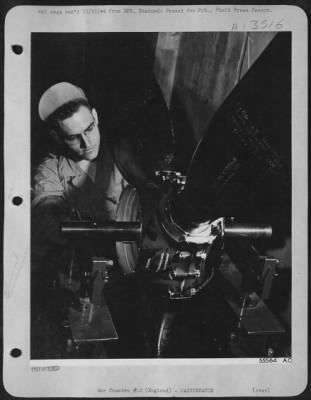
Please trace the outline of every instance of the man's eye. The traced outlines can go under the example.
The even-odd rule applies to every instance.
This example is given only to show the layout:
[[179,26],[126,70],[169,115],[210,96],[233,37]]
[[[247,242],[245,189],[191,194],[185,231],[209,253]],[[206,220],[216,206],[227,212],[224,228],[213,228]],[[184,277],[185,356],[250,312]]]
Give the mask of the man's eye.
[[85,132],[89,133],[90,132],[94,129],[95,124],[94,123],[90,126],[89,126]]
[[67,140],[68,141],[73,142],[71,141],[75,141],[77,137],[74,135],[75,136],[70,136],[66,138]]

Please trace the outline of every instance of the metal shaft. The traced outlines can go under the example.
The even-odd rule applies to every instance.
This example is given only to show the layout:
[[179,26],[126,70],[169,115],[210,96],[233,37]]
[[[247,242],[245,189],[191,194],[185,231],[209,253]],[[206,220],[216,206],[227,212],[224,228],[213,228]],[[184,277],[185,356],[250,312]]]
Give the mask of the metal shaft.
[[81,236],[100,235],[100,236],[111,240],[122,241],[136,241],[140,239],[141,233],[141,224],[138,222],[122,222],[112,221],[103,223],[99,223],[92,221],[70,221],[61,223],[61,233],[72,236]]
[[236,223],[225,223],[224,230],[224,236],[229,238],[238,237],[242,237],[244,236],[250,238],[270,238],[272,235],[272,229],[271,225],[263,224],[256,224]]

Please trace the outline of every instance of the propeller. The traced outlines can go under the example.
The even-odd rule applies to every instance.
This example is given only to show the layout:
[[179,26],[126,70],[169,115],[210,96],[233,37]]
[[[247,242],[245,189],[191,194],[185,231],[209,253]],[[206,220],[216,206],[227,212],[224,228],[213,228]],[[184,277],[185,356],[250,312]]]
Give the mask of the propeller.
[[191,161],[184,191],[172,201],[171,208],[175,219],[183,226],[189,226],[222,216],[233,216],[252,221],[271,220],[279,209],[291,205],[291,156],[290,152],[291,134],[291,53],[289,43],[289,33],[281,33],[276,36],[227,98],[214,117],[206,133],[198,144]]

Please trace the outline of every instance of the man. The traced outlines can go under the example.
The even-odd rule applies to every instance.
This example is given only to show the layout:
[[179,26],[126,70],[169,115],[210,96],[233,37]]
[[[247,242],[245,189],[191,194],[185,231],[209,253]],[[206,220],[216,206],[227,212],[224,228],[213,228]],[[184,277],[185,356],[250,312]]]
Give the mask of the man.
[[[67,82],[60,82],[47,89],[43,94],[39,102],[39,117],[45,122],[48,132],[52,136],[55,147],[35,169],[33,180],[32,219],[32,314],[33,318],[32,349],[34,358],[64,357],[62,348],[66,335],[59,327],[59,319],[68,317],[64,314],[64,308],[78,296],[71,296],[64,288],[81,297],[90,294],[91,283],[84,273],[91,271],[91,257],[102,256],[115,259],[115,242],[105,242],[100,237],[84,238],[72,240],[63,237],[60,232],[60,222],[67,220],[89,220],[102,221],[114,219],[120,195],[126,183],[115,163],[103,136],[100,132],[97,111],[91,107],[83,90]],[[120,279],[122,274],[116,264],[110,275],[111,279],[105,287],[105,298],[109,306],[119,337],[117,345],[108,345],[110,357],[132,356],[133,352],[145,352],[140,330],[140,324],[133,328],[134,315],[137,314],[136,283],[131,279]],[[99,353],[94,354],[84,353],[80,357],[101,357]],[[69,275],[73,266],[73,276]],[[138,342],[133,350],[133,342]],[[42,337],[46,338],[42,345]]]
[[114,162],[111,154],[99,130],[98,116],[96,110],[91,107],[85,94],[82,89],[67,82],[60,82],[47,89],[40,98],[39,105],[39,116],[46,124],[49,133],[55,144],[55,149],[47,155],[36,169],[33,180],[32,219],[33,263],[34,267],[41,263],[47,251],[57,253],[59,249],[65,249],[67,243],[60,233],[59,227],[61,222],[67,219],[84,219],[101,221],[114,219],[118,201],[121,193],[126,183]]

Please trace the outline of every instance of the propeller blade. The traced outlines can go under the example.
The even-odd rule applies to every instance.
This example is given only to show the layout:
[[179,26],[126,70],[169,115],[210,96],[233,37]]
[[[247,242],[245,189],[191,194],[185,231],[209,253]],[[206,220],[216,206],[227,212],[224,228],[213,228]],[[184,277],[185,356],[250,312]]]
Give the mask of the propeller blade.
[[206,133],[198,145],[191,161],[184,192],[173,201],[172,209],[176,220],[183,226],[198,223],[221,216],[233,216],[252,221],[271,220],[278,209],[291,206],[291,33],[279,33],[275,37],[226,99],[215,115]]

